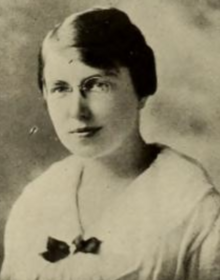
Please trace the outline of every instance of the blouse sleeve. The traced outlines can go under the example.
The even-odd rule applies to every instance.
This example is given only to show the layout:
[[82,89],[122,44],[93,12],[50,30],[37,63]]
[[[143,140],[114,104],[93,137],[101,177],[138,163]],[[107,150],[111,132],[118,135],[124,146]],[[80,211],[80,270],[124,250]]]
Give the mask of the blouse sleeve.
[[209,234],[204,240],[200,246],[195,251],[192,255],[189,261],[187,262],[188,280],[220,280],[220,216],[216,221],[212,229]]

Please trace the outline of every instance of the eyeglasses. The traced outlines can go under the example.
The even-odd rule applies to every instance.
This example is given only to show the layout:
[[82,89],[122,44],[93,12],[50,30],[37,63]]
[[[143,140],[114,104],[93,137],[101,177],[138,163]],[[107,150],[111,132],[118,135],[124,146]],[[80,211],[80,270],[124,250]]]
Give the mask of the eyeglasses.
[[90,77],[92,78],[85,79],[81,84],[79,87],[80,91],[84,97],[85,96],[88,94],[93,93],[103,94],[104,92],[105,94],[112,90],[112,83],[109,79],[102,77]]
[[[113,86],[112,82],[109,78],[100,76],[94,76],[96,77],[91,77],[84,79],[78,87],[80,92],[83,97],[86,97],[91,94],[105,94],[111,91]],[[61,81],[57,81],[49,90],[50,93],[54,95],[64,95],[67,93],[74,92],[74,90],[67,82]]]

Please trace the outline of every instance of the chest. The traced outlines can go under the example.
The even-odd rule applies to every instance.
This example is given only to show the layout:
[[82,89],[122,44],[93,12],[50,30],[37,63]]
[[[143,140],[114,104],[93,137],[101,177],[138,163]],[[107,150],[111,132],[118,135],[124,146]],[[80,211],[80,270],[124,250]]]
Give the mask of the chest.
[[99,223],[99,222],[106,213],[106,212],[110,211],[114,204],[123,194],[131,182],[131,180],[128,179],[124,180],[119,180],[113,183],[112,182],[108,183],[100,183],[97,179],[97,182],[92,182],[89,184],[82,184],[79,188],[76,196],[77,198],[77,206],[78,214],[81,225],[85,231],[91,227]]

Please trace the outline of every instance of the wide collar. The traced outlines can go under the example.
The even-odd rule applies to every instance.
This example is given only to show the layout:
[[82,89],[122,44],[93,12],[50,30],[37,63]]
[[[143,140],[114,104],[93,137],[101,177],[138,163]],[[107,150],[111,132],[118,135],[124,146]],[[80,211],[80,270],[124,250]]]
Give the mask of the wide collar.
[[[103,232],[107,233],[112,228],[117,228],[121,231],[129,231],[128,225],[137,228],[141,231],[145,231],[144,224],[153,224],[152,231],[160,231],[160,228],[166,228],[168,231],[182,222],[202,198],[212,189],[212,185],[210,184],[200,168],[192,162],[167,147],[160,153],[158,157],[152,165],[132,182],[127,188],[113,203],[103,214],[101,221],[97,221],[84,235],[88,237],[99,232]],[[40,207],[37,207],[38,214],[42,213],[43,220],[49,223],[47,227],[51,232],[54,237],[63,239],[69,242],[77,235],[82,234],[82,230],[79,219],[79,211],[76,199],[78,187],[84,168],[83,163],[72,156],[55,165],[47,171],[45,175],[35,182],[36,187],[29,188],[33,194],[33,199],[37,201],[41,200]],[[29,197],[29,203],[32,203]]]

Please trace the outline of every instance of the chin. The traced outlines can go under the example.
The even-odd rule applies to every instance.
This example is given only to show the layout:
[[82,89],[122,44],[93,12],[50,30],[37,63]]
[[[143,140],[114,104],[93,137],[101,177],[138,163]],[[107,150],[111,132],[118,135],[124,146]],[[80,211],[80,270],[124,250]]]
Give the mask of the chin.
[[72,154],[80,158],[91,160],[91,159],[94,160],[99,159],[106,158],[112,154],[113,152],[111,149],[107,148],[103,148],[99,146],[98,147],[94,146],[80,147],[67,147],[66,145],[66,147],[70,152]]
[[70,152],[72,154],[78,157],[80,157],[86,159],[86,158],[91,159],[96,159],[100,157],[102,157],[103,152],[99,150],[101,149],[99,148],[89,146],[83,147],[70,147],[69,145],[65,145],[65,146]]
[[91,159],[99,159],[106,158],[110,157],[116,153],[121,146],[122,145],[121,141],[88,141],[90,142],[84,141],[70,141],[70,139],[62,139],[60,138],[61,143],[63,144],[70,153],[78,157]]

